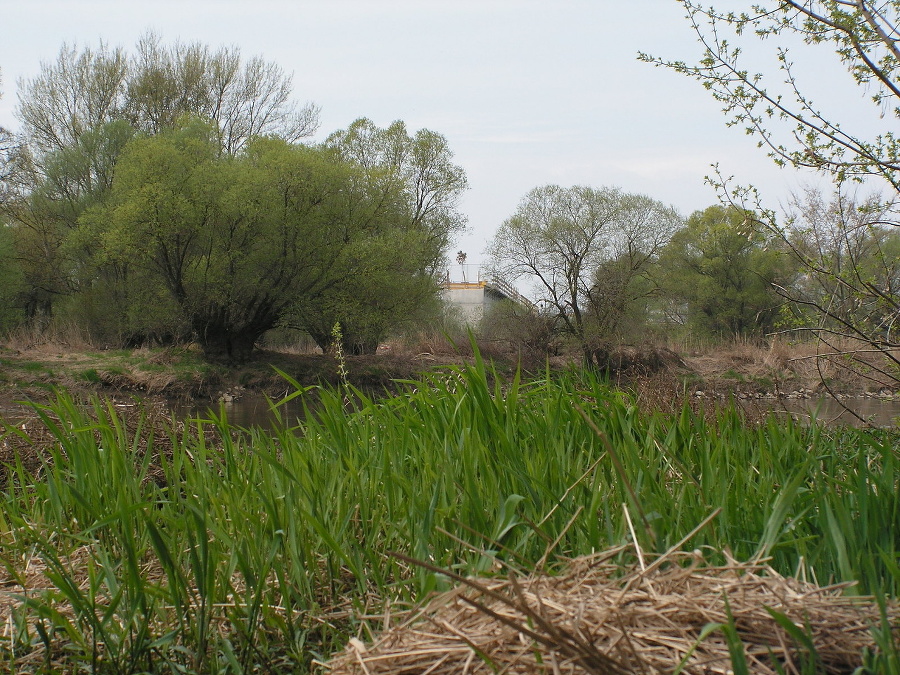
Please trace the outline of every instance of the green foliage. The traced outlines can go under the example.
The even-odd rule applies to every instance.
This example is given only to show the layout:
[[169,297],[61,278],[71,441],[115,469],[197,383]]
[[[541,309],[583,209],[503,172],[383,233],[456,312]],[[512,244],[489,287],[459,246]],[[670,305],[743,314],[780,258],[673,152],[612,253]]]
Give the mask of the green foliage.
[[[196,116],[209,122],[208,138],[218,154],[233,156],[245,149],[253,138],[268,134],[292,143],[314,131],[318,113],[314,106],[299,107],[291,101],[291,79],[279,68],[256,57],[243,64],[237,47],[213,51],[201,44],[164,46],[156,35],[149,34],[140,39],[135,56],[101,43],[98,48],[77,49],[64,44],[56,60],[43,64],[40,75],[22,83],[18,112],[22,122],[21,144],[7,152],[5,136],[0,139],[5,193],[0,203],[13,228],[25,286],[19,302],[28,320],[48,320],[55,307],[91,321],[91,329],[103,339],[119,339],[125,343],[182,336],[184,330],[158,292],[159,284],[130,268],[127,261],[96,252],[97,228],[84,228],[85,211],[106,208],[119,156],[134,134],[154,135],[182,128],[185,117]],[[169,200],[167,215],[177,218],[183,206],[190,211],[188,201]],[[164,158],[157,156],[159,171],[167,171]],[[68,304],[64,299],[74,294],[83,296]],[[147,309],[159,307],[163,311],[147,313]],[[94,310],[105,305],[107,314]]]
[[369,119],[362,118],[355,121],[346,129],[333,133],[324,144],[338,153],[341,158],[360,167],[367,179],[368,188],[378,195],[379,200],[387,200],[393,204],[393,217],[402,219],[401,229],[423,232],[429,246],[430,256],[425,267],[432,272],[440,265],[453,236],[463,230],[466,219],[457,209],[459,199],[468,186],[464,169],[452,163],[453,154],[445,138],[434,131],[423,129],[410,136],[403,122],[397,121],[383,129],[376,127]]
[[763,335],[775,325],[782,301],[772,284],[787,284],[789,271],[788,259],[756,225],[754,220],[739,209],[712,205],[704,211],[692,214],[684,229],[675,234],[660,256],[658,272],[662,294],[671,308],[681,308],[690,328],[701,335],[723,337]]
[[63,48],[58,58],[23,88],[21,111],[25,128],[24,143],[16,160],[18,193],[2,203],[9,216],[24,289],[16,297],[27,318],[48,320],[53,311],[86,322],[94,339],[131,346],[198,339],[210,357],[239,361],[247,358],[261,334],[278,325],[302,328],[327,348],[331,326],[338,320],[344,325],[345,347],[354,353],[372,351],[388,332],[438,303],[435,273],[452,238],[465,225],[456,205],[467,181],[442,135],[423,129],[410,136],[401,121],[381,130],[364,118],[315,147],[295,144],[315,128],[317,111],[311,106],[299,109],[290,101],[290,81],[278,67],[255,58],[242,65],[237,49],[212,50],[199,44],[166,46],[152,33],[141,39],[135,58],[120,50]]
[[82,379],[88,382],[93,383],[98,383],[100,380],[100,376],[96,369],[91,368],[83,371],[79,374]]
[[164,291],[210,356],[244,360],[260,336],[275,325],[285,311],[299,297],[318,294],[338,283],[347,271],[340,265],[351,245],[356,245],[366,233],[365,206],[357,201],[354,170],[324,150],[292,145],[273,139],[255,139],[237,156],[221,156],[213,128],[195,119],[179,129],[134,141],[121,156],[109,202],[87,214],[82,221],[107,260],[123,269],[121,293],[128,298],[127,309],[140,317],[155,316],[153,304],[135,306],[142,298],[150,301]]
[[17,303],[31,319],[37,314],[39,302],[50,306],[53,301],[83,289],[90,290],[97,282],[96,267],[89,241],[79,235],[78,220],[87,209],[102,202],[109,190],[116,161],[135,132],[127,122],[118,119],[84,131],[71,145],[45,153],[41,168],[19,157],[15,166],[26,166],[16,178],[17,190],[0,206],[7,215],[23,286]]
[[458,200],[467,187],[465,172],[452,162],[452,155],[445,137],[424,128],[410,137],[404,124],[398,121],[383,129],[364,118],[329,136],[324,145],[342,161],[356,168],[362,177],[353,209],[365,223],[366,236],[349,242],[334,266],[341,274],[341,283],[331,285],[318,294],[300,296],[283,322],[308,332],[324,350],[329,348],[330,328],[337,320],[342,324],[345,348],[351,353],[372,353],[390,331],[398,328],[430,307],[436,307],[439,289],[435,280],[452,238],[464,228],[465,218],[458,210]]
[[396,332],[403,326],[420,317],[431,308],[437,312],[439,288],[434,277],[429,271],[430,247],[423,232],[405,231],[391,223],[384,223],[366,235],[348,243],[334,265],[334,276],[341,276],[339,283],[331,284],[320,293],[311,293],[297,297],[281,320],[285,325],[300,329],[311,335],[318,345],[325,350],[332,348],[329,324],[338,320],[343,328],[343,348],[350,354],[374,353],[378,345],[392,331]]
[[15,253],[13,234],[12,229],[0,220],[0,333],[4,332],[20,322],[22,318],[20,297],[24,290],[24,276]]

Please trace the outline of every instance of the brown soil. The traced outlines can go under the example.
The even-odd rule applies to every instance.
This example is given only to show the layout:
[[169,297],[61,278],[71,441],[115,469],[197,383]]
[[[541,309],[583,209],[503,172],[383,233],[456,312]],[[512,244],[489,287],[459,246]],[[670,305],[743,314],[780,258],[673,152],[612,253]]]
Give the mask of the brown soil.
[[[197,354],[181,349],[118,351],[72,351],[60,346],[43,345],[26,349],[16,349],[0,346],[0,414],[21,407],[21,402],[45,402],[55,389],[64,389],[81,398],[97,395],[118,402],[128,403],[138,398],[151,401],[180,400],[215,401],[240,392],[257,392],[275,396],[287,394],[294,386],[281,372],[302,386],[339,383],[338,365],[334,357],[326,355],[305,355],[263,351],[247,364],[230,367],[204,363]],[[398,356],[390,354],[346,357],[350,382],[356,386],[369,389],[386,386],[399,379],[411,379],[441,363],[453,363],[453,357],[438,359],[432,355]]]

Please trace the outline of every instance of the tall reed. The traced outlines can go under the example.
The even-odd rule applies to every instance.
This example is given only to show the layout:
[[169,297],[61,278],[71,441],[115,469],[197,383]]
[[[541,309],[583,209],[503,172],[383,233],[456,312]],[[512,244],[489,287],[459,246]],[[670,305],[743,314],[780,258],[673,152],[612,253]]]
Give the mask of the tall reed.
[[777,570],[826,582],[859,580],[859,591],[897,597],[900,541],[896,437],[890,433],[804,427],[779,418],[748,427],[736,410],[724,409],[711,420],[685,409],[676,415],[641,410],[589,371],[505,382],[478,358],[475,363],[406,382],[402,393],[376,401],[357,391],[318,390],[301,426],[235,431],[223,413],[194,421],[184,432],[171,425],[171,453],[145,447],[146,430],[128,431],[114,409],[96,400],[87,410],[65,395],[37,411],[57,442],[36,476],[15,463],[5,488],[6,524],[0,531],[0,555],[10,574],[25,583],[24,563],[43,565],[50,591],[27,593],[28,602],[14,613],[15,630],[0,645],[2,658],[19,669],[38,657],[113,672],[241,672],[261,668],[305,668],[355,634],[354,617],[393,604],[408,604],[448,584],[443,576],[412,567],[391,554],[399,553],[465,574],[489,573],[499,561],[525,570],[636,540],[640,550],[661,552],[683,540],[707,515],[722,510],[685,545],[704,549],[712,560],[727,547],[737,559],[768,556]]

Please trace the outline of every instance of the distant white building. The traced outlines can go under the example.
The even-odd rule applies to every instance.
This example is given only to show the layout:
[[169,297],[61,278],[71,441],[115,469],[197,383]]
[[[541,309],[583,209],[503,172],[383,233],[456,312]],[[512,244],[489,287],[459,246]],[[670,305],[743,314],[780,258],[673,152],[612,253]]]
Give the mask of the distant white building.
[[530,302],[508,283],[498,278],[486,275],[483,266],[463,263],[449,266],[442,284],[444,300],[458,308],[462,322],[474,326],[482,319],[486,312],[492,305],[504,300],[510,300],[526,306],[531,306]]

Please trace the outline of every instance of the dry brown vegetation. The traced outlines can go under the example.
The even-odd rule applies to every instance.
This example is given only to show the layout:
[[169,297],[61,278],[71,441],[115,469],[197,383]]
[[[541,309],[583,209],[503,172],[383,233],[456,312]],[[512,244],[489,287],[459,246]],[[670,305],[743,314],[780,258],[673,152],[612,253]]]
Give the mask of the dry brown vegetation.
[[[458,587],[431,600],[418,612],[377,635],[369,646],[355,638],[328,666],[335,675],[490,673],[602,673],[612,675],[631,673],[671,673],[679,664],[685,674],[704,675],[732,673],[732,650],[736,644],[744,651],[749,673],[764,675],[809,673],[801,664],[814,661],[816,673],[848,673],[859,667],[862,650],[875,648],[871,627],[880,623],[879,608],[871,599],[844,595],[845,584],[823,588],[795,579],[784,578],[761,562],[709,566],[700,551],[669,553],[648,564],[642,556],[628,567],[617,563],[622,547],[599,555],[576,559],[559,575],[536,574],[483,579],[457,577]],[[900,613],[891,606],[889,617],[894,626]],[[815,650],[813,655],[799,634],[805,634]]]

